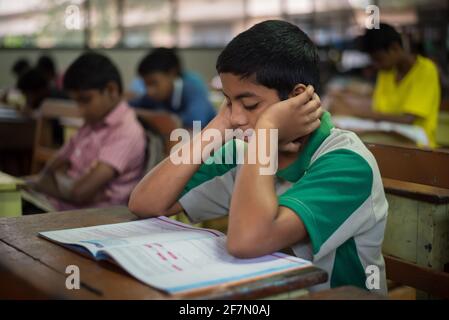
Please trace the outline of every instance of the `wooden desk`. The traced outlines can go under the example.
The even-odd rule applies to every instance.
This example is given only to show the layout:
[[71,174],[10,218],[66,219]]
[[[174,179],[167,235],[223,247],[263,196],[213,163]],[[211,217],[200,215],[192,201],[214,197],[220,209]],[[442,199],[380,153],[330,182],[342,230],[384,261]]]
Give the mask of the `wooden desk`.
[[[53,243],[38,237],[38,232],[51,230],[81,227],[130,221],[136,219],[125,207],[115,207],[108,209],[99,209],[59,212],[13,218],[0,218],[0,288],[0,298],[53,298],[76,299],[166,299],[171,297],[138,281],[120,268],[108,262],[97,262]],[[190,298],[227,298],[231,299],[240,298],[261,298],[308,287],[325,282],[327,278],[327,273],[315,267],[309,267],[301,270],[259,281],[252,282],[226,290],[218,288],[204,295]],[[80,270],[81,286],[80,290],[69,290],[65,288],[66,275],[65,270],[68,265],[77,265]]]
[[318,292],[310,293],[298,298],[300,300],[387,300],[388,298],[384,296],[361,289],[357,287],[351,286],[344,286],[335,288]]
[[0,171],[0,217],[11,217],[20,216],[22,213],[21,197],[19,188],[18,188],[21,183],[21,181]]
[[411,140],[406,137],[395,132],[370,131],[354,131],[364,143],[374,143],[390,145],[412,147],[416,147],[416,143],[412,140]]
[[0,107],[0,170],[16,175],[25,175],[29,174],[30,168],[30,160],[32,153],[35,129],[35,120],[29,117],[27,117],[18,111],[13,109]]
[[32,148],[33,142],[35,124],[35,120],[29,117],[24,116],[22,113],[16,110],[7,108],[0,108],[0,138],[0,149],[25,149]]

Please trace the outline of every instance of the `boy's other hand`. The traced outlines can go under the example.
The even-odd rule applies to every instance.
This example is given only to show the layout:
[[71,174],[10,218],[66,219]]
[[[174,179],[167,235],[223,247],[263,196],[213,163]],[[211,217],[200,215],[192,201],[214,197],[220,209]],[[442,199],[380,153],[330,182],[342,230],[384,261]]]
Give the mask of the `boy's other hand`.
[[279,145],[287,145],[311,133],[320,126],[320,119],[323,112],[320,99],[314,91],[313,87],[309,85],[306,90],[296,96],[277,103],[267,109],[260,117],[257,122],[256,128],[273,129],[278,129],[278,133]]
[[229,129],[232,128],[230,117],[231,115],[231,111],[227,103],[226,98],[222,103],[219,108],[219,112],[217,114],[210,122],[207,126],[207,128],[214,128],[220,130],[223,134],[225,129]]
[[39,181],[41,177],[38,175],[31,175],[33,176],[28,176],[23,178],[23,179],[25,183],[25,188],[32,189],[37,189],[37,185],[39,184]]
[[24,179],[25,183],[25,187],[28,189],[32,189],[36,191],[43,191],[45,188],[46,184],[51,183],[52,178],[51,175],[40,172],[39,174],[35,175],[29,176]]

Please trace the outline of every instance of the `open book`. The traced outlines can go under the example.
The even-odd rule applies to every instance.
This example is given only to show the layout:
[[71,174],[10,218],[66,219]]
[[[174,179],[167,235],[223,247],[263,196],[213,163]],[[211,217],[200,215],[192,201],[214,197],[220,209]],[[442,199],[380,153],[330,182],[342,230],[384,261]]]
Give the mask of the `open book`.
[[194,227],[165,217],[159,217],[129,222],[81,228],[43,232],[39,233],[40,236],[78,251],[89,253],[97,260],[105,259],[113,261],[139,280],[146,284],[171,294],[183,294],[189,292],[219,285],[228,285],[240,283],[310,266],[311,262],[281,253],[276,253],[258,258],[250,259],[237,259],[228,254],[226,248],[226,236],[220,232],[215,230]]
[[425,146],[429,146],[429,141],[426,133],[423,128],[415,125],[404,124],[385,121],[376,121],[368,119],[364,119],[350,116],[341,116],[337,115],[332,117],[332,120],[335,125],[341,129],[366,132],[374,131],[385,132],[394,132],[407,138],[417,144]]
[[53,206],[45,195],[45,194],[39,192],[31,189],[21,189],[21,196],[23,200],[27,201],[35,206],[40,209],[46,212],[50,212],[57,211],[55,207]]

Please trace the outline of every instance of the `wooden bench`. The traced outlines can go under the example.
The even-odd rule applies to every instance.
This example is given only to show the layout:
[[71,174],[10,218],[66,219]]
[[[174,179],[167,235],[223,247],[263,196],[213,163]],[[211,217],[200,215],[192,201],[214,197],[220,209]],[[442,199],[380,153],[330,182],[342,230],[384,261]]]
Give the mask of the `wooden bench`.
[[[449,297],[449,285],[442,292],[441,288],[447,279],[449,269],[449,152],[444,151],[373,144],[366,144],[375,157],[379,166],[389,206],[389,212],[383,246],[387,268],[387,278],[414,287],[435,295]],[[439,279],[441,281],[434,282],[434,286],[430,285],[430,279]]]

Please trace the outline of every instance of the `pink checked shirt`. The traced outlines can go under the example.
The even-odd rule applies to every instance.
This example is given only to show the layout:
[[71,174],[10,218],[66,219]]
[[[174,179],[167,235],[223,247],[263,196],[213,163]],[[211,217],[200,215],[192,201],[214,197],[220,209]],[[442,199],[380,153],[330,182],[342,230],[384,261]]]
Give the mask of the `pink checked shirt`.
[[[128,198],[133,188],[143,176],[145,156],[145,134],[143,129],[136,118],[135,112],[123,101],[104,118],[102,122],[94,125],[84,125],[69,142],[64,145],[59,152],[57,156],[65,158],[71,163],[67,174],[77,180],[100,161],[111,166],[118,172],[117,176],[107,184],[100,199],[82,207],[102,207],[127,204]],[[68,210],[80,207],[54,198],[49,198],[50,202],[59,210]]]

